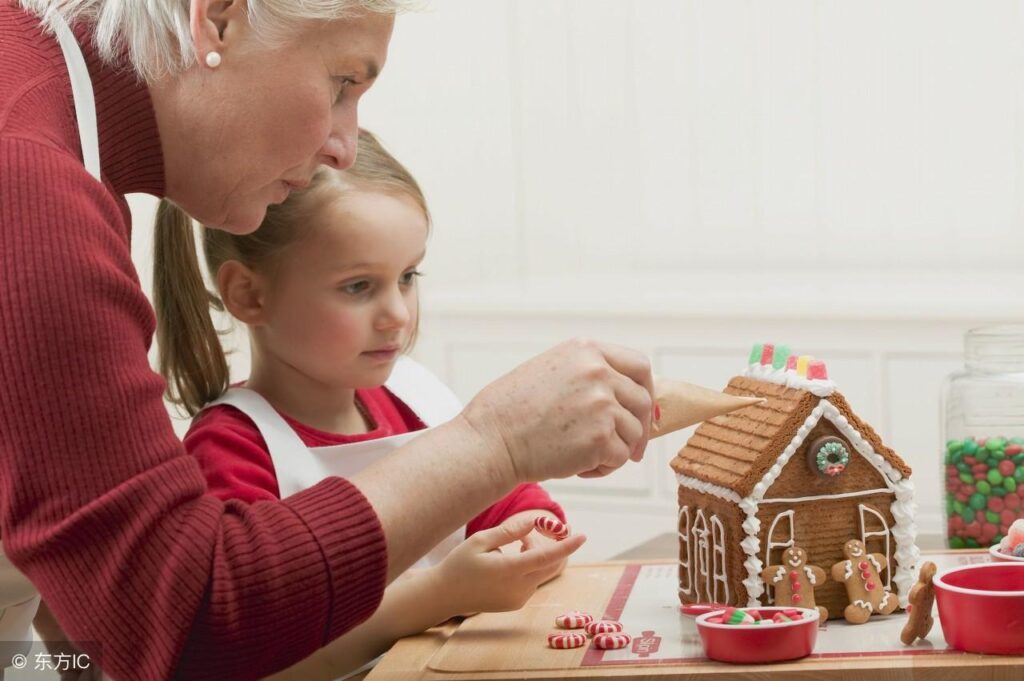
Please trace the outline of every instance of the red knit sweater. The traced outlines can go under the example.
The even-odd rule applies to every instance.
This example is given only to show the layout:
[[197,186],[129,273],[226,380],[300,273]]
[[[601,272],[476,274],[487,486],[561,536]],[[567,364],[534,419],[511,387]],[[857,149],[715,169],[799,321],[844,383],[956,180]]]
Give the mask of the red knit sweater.
[[[274,463],[265,440],[255,423],[239,410],[227,405],[218,405],[207,409],[194,419],[184,439],[186,450],[197,458],[207,480],[209,492],[224,500],[237,499],[248,503],[281,498]],[[351,435],[326,432],[306,425],[280,412],[281,416],[307,447],[316,448],[368,441],[423,429],[424,425],[412,410],[383,387],[356,390],[356,397],[375,426],[367,433]],[[479,531],[497,526],[511,516],[524,511],[547,510],[565,522],[564,511],[539,484],[526,483],[518,486],[510,493],[469,521],[466,528],[467,537]]]
[[69,79],[56,38],[42,35],[36,20],[6,0],[0,0],[0,537],[11,560],[33,580],[67,632],[116,679],[251,678],[298,661],[369,616],[379,603],[386,580],[386,543],[378,520],[364,495],[343,479],[331,478],[283,502],[225,503],[208,493],[201,469],[175,436],[161,398],[165,383],[150,369],[147,359],[155,321],[130,258],[131,219],[123,193],[162,194],[164,179],[160,142],[147,89],[126,72],[99,65],[90,45],[83,45],[97,98],[103,184],[95,183],[82,166]]

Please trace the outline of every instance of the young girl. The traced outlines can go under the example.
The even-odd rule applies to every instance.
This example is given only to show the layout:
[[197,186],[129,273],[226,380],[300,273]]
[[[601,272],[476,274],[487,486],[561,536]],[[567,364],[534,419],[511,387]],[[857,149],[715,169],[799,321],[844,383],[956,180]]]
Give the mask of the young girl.
[[[270,210],[258,231],[241,237],[221,230],[203,230],[206,264],[219,294],[212,297],[202,282],[190,226],[172,221],[169,211],[158,211],[154,291],[160,349],[160,372],[168,379],[168,395],[195,417],[184,443],[206,474],[210,491],[222,499],[251,503],[288,496],[332,475],[350,477],[427,428],[451,419],[462,409],[457,399],[438,379],[403,354],[413,343],[418,325],[417,269],[424,256],[430,217],[417,181],[366,131],[360,132],[356,163],[345,172],[321,168],[310,184]],[[418,632],[457,614],[518,608],[542,582],[561,572],[567,556],[583,542],[574,536],[553,550],[548,540],[531,532],[534,517],[547,514],[564,521],[562,510],[538,485],[526,483],[445,539],[410,571],[388,588],[380,608],[367,622],[290,670],[298,678],[332,678],[373,658],[399,637]],[[209,312],[210,305],[225,309],[249,329],[252,360],[251,374],[243,386],[229,387],[227,363]],[[494,549],[520,539],[523,551],[503,553]],[[178,329],[205,328],[200,337],[188,338]],[[457,494],[458,490],[437,490],[437,494]]]

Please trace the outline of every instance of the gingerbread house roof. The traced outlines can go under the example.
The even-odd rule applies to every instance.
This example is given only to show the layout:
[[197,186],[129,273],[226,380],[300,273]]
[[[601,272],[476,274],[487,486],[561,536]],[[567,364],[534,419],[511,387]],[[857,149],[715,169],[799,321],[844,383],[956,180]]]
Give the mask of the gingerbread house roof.
[[910,476],[910,468],[894,451],[886,446],[873,428],[857,416],[840,393],[832,391],[825,397],[820,397],[804,389],[782,385],[750,376],[737,376],[730,381],[724,392],[736,395],[764,397],[767,401],[721,416],[715,417],[701,424],[671,463],[673,470],[677,473],[733,491],[741,497],[747,497],[775,463],[789,443],[796,437],[798,430],[821,400],[829,401],[871,447],[904,477]]

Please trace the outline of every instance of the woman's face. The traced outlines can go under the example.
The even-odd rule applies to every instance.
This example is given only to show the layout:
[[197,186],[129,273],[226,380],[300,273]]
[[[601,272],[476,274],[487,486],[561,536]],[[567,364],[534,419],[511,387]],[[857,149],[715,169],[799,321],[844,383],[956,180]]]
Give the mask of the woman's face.
[[257,229],[269,204],[284,202],[291,188],[306,185],[320,163],[342,169],[350,166],[355,156],[357,133],[357,103],[383,66],[393,26],[394,16],[369,13],[348,21],[312,22],[283,45],[269,48],[255,35],[245,18],[228,18],[221,27],[222,64],[212,69],[205,65],[202,51],[198,63],[185,72],[151,87],[165,159],[166,195],[195,218],[207,225],[240,234]]

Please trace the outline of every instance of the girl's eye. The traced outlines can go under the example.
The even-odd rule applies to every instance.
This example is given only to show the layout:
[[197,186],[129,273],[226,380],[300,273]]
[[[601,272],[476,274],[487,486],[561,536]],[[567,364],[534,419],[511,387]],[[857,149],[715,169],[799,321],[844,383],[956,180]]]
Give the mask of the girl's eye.
[[359,281],[343,285],[341,290],[351,295],[359,295],[367,292],[370,287],[370,283],[364,279]]
[[408,286],[414,283],[416,278],[422,276],[421,272],[417,270],[411,270],[404,273],[403,274],[400,279],[400,284],[404,286]]

